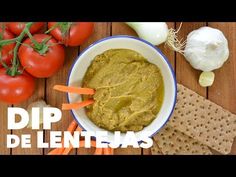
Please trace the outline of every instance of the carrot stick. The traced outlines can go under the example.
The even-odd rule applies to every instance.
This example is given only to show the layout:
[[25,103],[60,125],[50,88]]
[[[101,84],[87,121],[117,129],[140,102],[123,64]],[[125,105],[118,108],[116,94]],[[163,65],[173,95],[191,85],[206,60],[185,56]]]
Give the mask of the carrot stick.
[[[96,141],[92,140],[91,141],[91,147],[96,147]],[[80,147],[85,147],[85,141],[83,140],[84,141],[80,141]],[[95,152],[97,153],[101,153],[102,155],[102,152]],[[102,148],[101,149],[102,151]]]
[[85,143],[84,139],[83,141],[82,139],[80,142],[80,147],[84,147]]
[[50,155],[60,155],[59,151],[58,150],[60,149],[57,148],[55,149],[54,149],[47,154]]
[[90,100],[86,100],[82,102],[78,103],[63,104],[62,105],[62,110],[67,110],[78,109],[89,105],[95,102],[93,101],[95,100],[88,99]]
[[62,154],[65,149],[64,146],[64,145],[63,143],[61,148],[58,148],[58,153],[61,154]]
[[[73,149],[72,144],[69,144],[71,145],[67,148],[64,148],[62,152],[61,151],[62,155],[66,155],[69,154],[72,149]],[[82,128],[78,126],[75,131],[77,131],[81,132],[82,130]],[[84,147],[84,142],[80,141],[80,144],[82,143],[82,147],[83,145]],[[77,123],[76,122],[76,124],[77,124]],[[80,146],[81,146],[81,145],[80,145]]]
[[[69,126],[67,130],[68,131],[72,134],[73,134],[76,128],[76,126],[78,130],[78,126],[80,128],[77,123],[74,119]],[[65,149],[64,146],[64,138],[62,138],[62,147],[58,149],[60,150],[58,150],[61,155]]]
[[78,125],[75,131],[77,131],[81,132],[82,130],[83,129],[79,126]]
[[81,88],[69,86],[57,85],[56,85],[52,88],[59,91],[73,93],[82,94],[93,95],[95,92],[95,90],[90,88]]
[[91,143],[91,147],[96,147],[96,141],[92,140]]
[[[70,152],[73,148],[72,144],[69,144],[71,145],[67,148],[65,148],[63,147],[64,145],[64,139],[63,137],[62,142],[62,148],[59,148],[55,149],[48,153],[48,155],[66,155],[70,153]],[[68,132],[69,130],[72,134],[76,131],[77,131],[81,132],[82,130],[82,128],[78,126],[77,125],[77,124],[75,120],[73,120],[71,124],[69,126],[67,130]],[[96,147],[96,141],[92,140],[91,143],[91,147]],[[80,141],[80,147],[84,147],[85,145],[85,141],[83,140],[84,141]],[[76,127],[77,126],[77,129]]]
[[111,153],[110,148],[106,148],[102,149],[104,150],[104,155],[111,155]]
[[109,149],[108,148],[105,148],[103,149],[104,155],[109,155]]
[[[85,147],[85,141],[83,140],[81,141],[80,142],[80,147]],[[96,147],[96,141],[92,140],[91,143],[91,147]]]
[[68,155],[73,148],[72,144],[69,144],[71,145],[67,148],[65,148],[65,149],[62,153],[62,155]]
[[102,155],[103,151],[103,149],[101,148],[96,148],[96,151],[95,149],[94,155]]
[[[62,153],[62,155],[66,155],[70,153],[70,152],[73,148],[72,144],[69,144],[71,145],[67,148],[65,148],[65,149]],[[84,147],[85,145],[85,141],[83,140],[81,141],[80,142],[80,147]],[[96,146],[96,142],[95,141],[91,141],[91,147],[95,147]]]
[[109,152],[111,156],[112,155],[114,154],[114,149],[113,148],[109,148]]
[[113,149],[108,147],[109,148],[105,148],[103,149],[104,151],[104,155],[113,155],[114,154],[114,150]]
[[67,130],[68,131],[73,132],[76,128],[78,125],[76,121],[74,119],[69,126]]
[[[62,140],[62,147],[61,148],[57,148],[48,153],[48,155],[51,155],[62,154],[65,148],[64,147],[64,137]],[[69,126],[67,130],[67,131],[71,132],[72,135],[75,130],[77,126],[77,129],[80,129],[78,128],[82,129],[80,128],[75,120],[73,120]]]

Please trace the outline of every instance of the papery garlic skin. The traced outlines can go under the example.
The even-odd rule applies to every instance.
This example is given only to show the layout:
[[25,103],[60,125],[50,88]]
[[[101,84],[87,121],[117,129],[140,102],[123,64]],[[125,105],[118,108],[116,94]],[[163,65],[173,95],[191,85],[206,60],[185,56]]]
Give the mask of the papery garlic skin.
[[220,30],[209,27],[202,27],[198,29],[191,32],[187,37],[187,41],[186,46],[184,51],[184,55],[187,60],[192,66],[193,68],[204,71],[211,71],[220,68],[228,58],[229,56],[228,42],[224,35]]

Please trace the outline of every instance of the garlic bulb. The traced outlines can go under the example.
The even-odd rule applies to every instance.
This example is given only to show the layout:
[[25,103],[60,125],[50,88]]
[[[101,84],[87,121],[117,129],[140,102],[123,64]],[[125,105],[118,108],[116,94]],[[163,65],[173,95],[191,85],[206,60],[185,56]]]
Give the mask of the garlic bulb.
[[228,43],[227,40],[224,35],[220,30],[209,27],[202,27],[198,29],[191,32],[187,37],[187,41],[186,46],[184,50],[184,55],[188,62],[196,69],[204,71],[211,71],[220,68],[227,59],[228,59],[229,55]]

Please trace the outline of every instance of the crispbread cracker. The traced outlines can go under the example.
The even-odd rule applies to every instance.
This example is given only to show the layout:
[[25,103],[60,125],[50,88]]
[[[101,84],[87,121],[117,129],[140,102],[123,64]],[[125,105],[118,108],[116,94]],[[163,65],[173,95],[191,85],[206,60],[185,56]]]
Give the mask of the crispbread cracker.
[[166,125],[165,127],[161,129],[161,130],[158,134],[154,136],[154,140],[155,140],[158,146],[163,154],[172,155],[208,155],[212,154],[211,152],[207,146],[192,138],[177,130],[170,126]]
[[226,154],[230,153],[233,140],[236,135],[236,115],[233,114],[212,102],[199,95],[193,91],[179,84],[178,85],[177,103],[173,114],[168,123],[171,126],[204,144],[221,153]]
[[153,146],[151,148],[151,154],[154,155],[163,155],[163,154],[160,149],[156,142],[154,140],[153,142]]

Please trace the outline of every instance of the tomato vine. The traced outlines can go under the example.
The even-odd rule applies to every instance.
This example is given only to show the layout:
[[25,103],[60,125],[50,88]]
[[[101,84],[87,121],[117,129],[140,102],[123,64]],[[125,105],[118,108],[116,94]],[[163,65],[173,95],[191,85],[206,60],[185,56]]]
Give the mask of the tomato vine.
[[2,46],[7,45],[12,43],[16,43],[16,46],[14,48],[13,53],[12,66],[10,67],[8,67],[5,63],[1,61],[1,63],[6,69],[6,73],[11,76],[13,77],[22,73],[23,72],[19,70],[19,61],[17,55],[18,50],[21,43],[23,39],[29,30],[30,27],[32,26],[33,22],[27,22],[24,29],[18,37],[11,39],[5,40],[1,40],[0,42],[0,46]]

